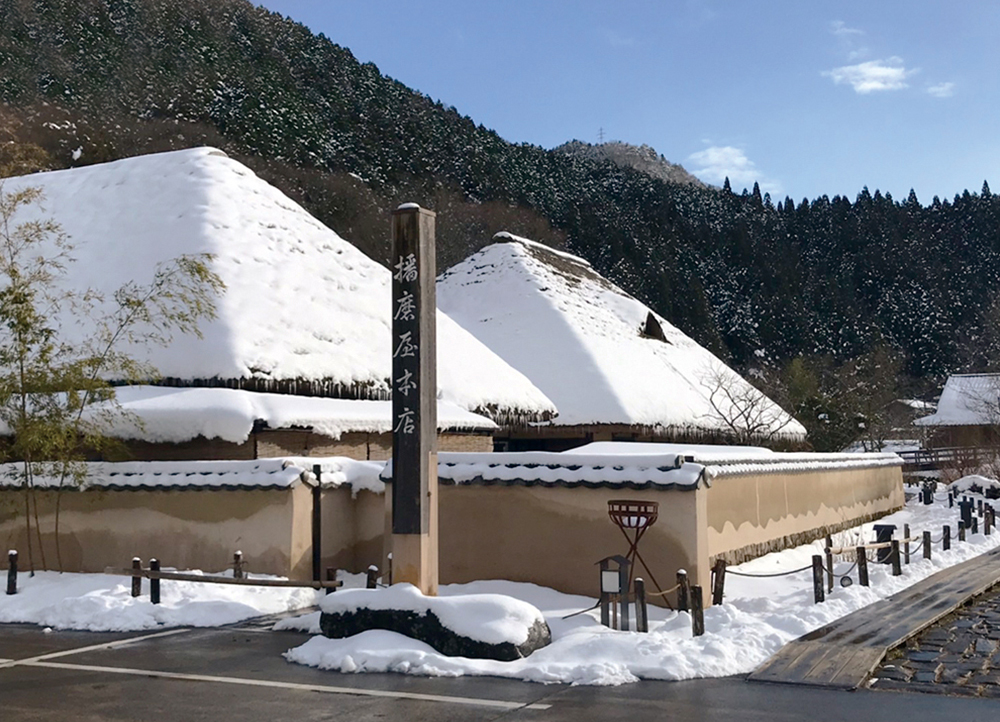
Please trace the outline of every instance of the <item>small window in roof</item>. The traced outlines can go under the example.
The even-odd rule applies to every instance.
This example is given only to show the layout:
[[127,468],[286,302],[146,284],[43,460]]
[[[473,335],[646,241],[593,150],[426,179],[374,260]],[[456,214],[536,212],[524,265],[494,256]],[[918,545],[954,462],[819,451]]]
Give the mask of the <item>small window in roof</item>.
[[649,312],[644,325],[639,334],[643,337],[655,339],[667,343],[669,343],[660,324],[651,312]]

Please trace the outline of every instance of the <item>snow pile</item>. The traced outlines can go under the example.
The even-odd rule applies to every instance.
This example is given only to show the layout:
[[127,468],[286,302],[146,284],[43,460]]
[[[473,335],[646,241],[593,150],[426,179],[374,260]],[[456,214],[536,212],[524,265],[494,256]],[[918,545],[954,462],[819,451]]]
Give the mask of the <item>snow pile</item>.
[[[886,565],[869,565],[870,587],[838,585],[823,604],[813,604],[811,571],[807,569],[784,577],[750,578],[727,575],[725,603],[705,610],[706,635],[692,637],[690,615],[649,607],[650,633],[612,631],[600,625],[597,610],[564,620],[563,616],[594,606],[595,599],[564,594],[530,584],[492,581],[442,587],[442,597],[464,594],[495,593],[522,599],[542,611],[552,632],[553,643],[522,660],[503,662],[446,657],[423,644],[391,632],[373,631],[340,640],[316,637],[285,654],[291,661],[341,672],[393,672],[433,676],[489,675],[538,682],[601,685],[625,684],[642,679],[678,680],[749,673],[787,642],[897,592],[938,571],[1000,546],[1000,535],[970,534],[966,543],[955,543],[947,553],[935,545],[932,560],[923,560],[917,553],[900,577],[893,577]],[[939,540],[943,524],[956,524],[957,509],[948,509],[945,493],[939,493],[932,507],[914,503],[877,523],[896,524],[898,533],[907,522],[914,536],[927,529]],[[811,544],[773,554],[730,568],[730,572],[770,573],[810,567],[812,555],[822,553],[823,540]],[[849,546],[875,538],[870,523],[835,536],[834,543]],[[286,621],[280,626],[315,632],[318,614]],[[838,576],[850,572],[857,579],[850,560],[834,563]]]
[[944,387],[935,413],[915,420],[914,424],[920,426],[995,425],[998,421],[998,409],[1000,409],[1000,374],[956,374],[949,377]]
[[1000,482],[980,475],[967,475],[953,482],[949,487],[954,491],[960,493],[965,493],[974,491],[979,494],[984,494],[989,491],[995,493],[1000,492]]
[[[244,586],[173,581],[161,581],[161,604],[153,605],[149,599],[149,580],[143,580],[142,597],[131,598],[131,578],[99,574],[39,572],[32,577],[22,571],[18,577],[18,594],[0,596],[0,623],[32,623],[59,629],[72,629],[92,631],[133,631],[168,626],[212,627],[235,623],[249,618],[315,606],[321,594],[314,590],[303,589]],[[250,575],[254,578],[275,579],[264,575]],[[212,576],[232,575],[231,571]]]
[[[213,254],[209,265],[228,287],[218,302],[218,319],[200,325],[205,338],[178,337],[166,348],[132,347],[127,351],[153,364],[163,376],[181,381],[251,379],[263,384],[283,381],[316,382],[354,389],[373,398],[388,398],[392,348],[390,271],[372,260],[244,166],[216,149],[200,148],[138,157],[76,169],[6,179],[6,192],[37,186],[45,193],[41,207],[26,208],[15,222],[49,217],[61,224],[74,247],[66,281],[73,289],[95,289],[108,298],[125,282],[149,283],[155,265],[183,254]],[[537,388],[442,313],[438,313],[438,376],[442,397],[465,409],[491,409],[501,413],[536,415],[554,412],[552,404]],[[83,340],[91,329],[67,308],[60,317],[63,332],[72,340]]]
[[361,461],[343,457],[333,457],[322,459],[311,457],[286,457],[284,462],[296,465],[308,471],[310,478],[314,478],[312,471],[316,465],[320,467],[320,483],[323,488],[334,488],[344,485],[351,486],[354,495],[363,490],[384,494],[385,484],[380,477],[387,463],[386,461]]
[[727,428],[708,400],[713,387],[724,387],[715,399],[728,414],[727,392],[737,397],[751,396],[783,437],[805,438],[805,429],[710,353],[650,309],[595,272],[585,260],[503,232],[495,237],[497,241],[441,275],[438,281],[438,306],[536,384],[559,408],[558,425],[621,424],[713,432]]
[[[352,432],[385,433],[393,430],[391,401],[331,399],[220,388],[180,388],[145,386],[117,388],[117,401],[126,415],[117,415],[107,433],[118,438],[143,440],[154,443],[180,443],[201,436],[208,439],[218,438],[234,444],[247,441],[256,422],[264,422],[269,429],[306,428],[335,439]],[[439,401],[437,413],[438,430],[491,431],[498,427],[490,419],[471,413],[448,401]],[[99,406],[90,411],[93,418],[100,419],[102,410]]]
[[519,645],[527,641],[530,629],[543,615],[531,604],[509,596],[493,593],[472,594],[448,597],[426,597],[412,584],[401,583],[385,589],[352,589],[326,596],[320,603],[320,611],[329,614],[355,613],[358,609],[407,611],[422,615],[433,613],[447,629],[459,635],[493,645],[507,643]]

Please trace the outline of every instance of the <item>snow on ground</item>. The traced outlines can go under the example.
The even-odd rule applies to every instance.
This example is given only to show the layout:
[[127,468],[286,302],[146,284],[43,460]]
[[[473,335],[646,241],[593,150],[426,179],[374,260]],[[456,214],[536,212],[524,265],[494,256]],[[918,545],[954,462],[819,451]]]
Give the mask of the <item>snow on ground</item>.
[[[489,675],[537,682],[600,685],[626,684],[641,679],[677,680],[749,673],[787,642],[897,592],[938,571],[1000,546],[999,533],[990,536],[970,535],[967,543],[954,542],[948,553],[935,544],[932,560],[924,560],[914,544],[910,563],[901,577],[892,577],[885,565],[869,564],[870,587],[836,585],[824,604],[813,604],[811,570],[807,569],[788,576],[765,578],[738,577],[735,572],[766,574],[810,567],[812,555],[822,553],[822,541],[765,556],[729,569],[724,603],[705,610],[706,635],[692,638],[690,615],[649,607],[650,633],[620,632],[601,627],[597,610],[565,620],[563,616],[593,606],[596,600],[563,594],[534,585],[501,581],[488,581],[441,587],[442,596],[473,593],[499,593],[528,602],[542,611],[552,631],[553,644],[513,663],[445,657],[426,645],[388,631],[370,631],[341,641],[317,636],[285,654],[290,661],[340,672],[395,672],[432,676]],[[898,524],[897,538],[901,537],[902,524],[909,524],[913,537],[928,529],[937,542],[944,524],[956,524],[958,509],[948,507],[945,492],[939,492],[932,507],[913,502],[878,523]],[[834,543],[852,547],[863,540],[873,540],[872,523],[835,535]],[[318,633],[318,613],[281,622],[281,629],[297,628]],[[834,563],[838,578],[849,571],[857,579],[849,560]]]
[[[18,576],[18,594],[0,596],[0,623],[33,623],[56,629],[71,629],[93,631],[132,631],[175,626],[214,627],[238,622],[249,618],[313,606],[318,603],[319,593],[311,589],[240,586],[163,580],[161,584],[161,603],[155,606],[149,599],[149,580],[143,580],[141,597],[131,598],[131,578],[117,575],[38,572],[33,577],[22,571]],[[251,575],[252,578],[277,578],[264,575]],[[232,575],[232,571],[214,575]]]
[[[644,679],[674,680],[747,674],[787,642],[851,612],[885,598],[938,571],[1000,546],[1000,533],[970,535],[966,544],[953,540],[952,550],[942,553],[939,542],[943,525],[957,523],[958,508],[948,508],[945,491],[940,491],[931,507],[911,501],[904,509],[878,521],[898,525],[909,524],[912,537],[930,530],[935,541],[932,560],[924,560],[916,545],[902,577],[892,577],[885,565],[869,565],[871,587],[837,585],[824,604],[813,604],[810,559],[822,550],[822,541],[761,557],[728,570],[725,603],[705,610],[706,635],[692,638],[690,615],[650,606],[650,633],[620,632],[601,627],[597,610],[564,619],[568,615],[594,606],[596,599],[565,594],[531,584],[502,581],[485,581],[441,587],[443,598],[466,594],[504,594],[531,604],[542,612],[552,631],[553,644],[513,663],[444,656],[422,643],[391,632],[374,630],[339,641],[317,636],[285,654],[290,661],[340,672],[395,672],[432,676],[488,675],[545,683],[616,685]],[[314,606],[321,597],[314,591],[163,582],[163,604],[154,607],[148,600],[148,582],[144,582],[142,598],[130,598],[128,577],[46,573],[19,576],[19,594],[0,597],[0,622],[31,622],[51,627],[96,630],[136,630],[167,626],[218,626],[254,616]],[[849,547],[874,537],[871,523],[836,535],[833,543]],[[318,634],[318,612],[280,621],[275,629],[299,629]],[[742,578],[736,573],[765,574],[802,569],[786,577]],[[856,581],[851,559],[836,562],[837,577],[850,573]],[[346,588],[363,586],[365,575],[341,575]]]

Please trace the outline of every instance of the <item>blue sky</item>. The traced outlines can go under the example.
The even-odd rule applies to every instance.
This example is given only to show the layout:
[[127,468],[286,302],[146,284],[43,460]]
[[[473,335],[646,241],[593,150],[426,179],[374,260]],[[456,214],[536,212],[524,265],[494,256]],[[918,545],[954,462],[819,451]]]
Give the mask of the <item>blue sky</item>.
[[602,128],[605,138],[647,145],[715,185],[727,174],[737,190],[756,181],[776,199],[857,194],[863,186],[890,192],[901,201],[912,187],[923,204],[969,189],[977,193],[984,179],[1000,192],[1000,3],[983,0],[838,0],[767,0],[756,2],[709,0],[615,1],[509,0],[502,2],[431,0],[419,3],[391,0],[267,0],[261,4],[323,33],[384,73],[454,108],[513,142],[528,142],[550,148],[573,138],[596,143]]

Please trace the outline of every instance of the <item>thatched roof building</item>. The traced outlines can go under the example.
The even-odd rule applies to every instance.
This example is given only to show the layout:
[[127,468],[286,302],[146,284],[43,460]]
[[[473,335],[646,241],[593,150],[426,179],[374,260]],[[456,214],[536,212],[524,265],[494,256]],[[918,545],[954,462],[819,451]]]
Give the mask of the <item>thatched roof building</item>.
[[916,419],[913,423],[928,433],[927,444],[932,447],[975,447],[996,448],[1000,435],[1000,374],[992,373],[958,374],[949,376],[942,391],[935,413]]
[[[165,348],[132,348],[131,352],[150,363],[162,374],[161,384],[183,387],[204,386],[356,400],[386,400],[390,394],[391,352],[390,271],[369,258],[247,168],[216,149],[204,148],[151,155],[64,171],[37,174],[4,181],[7,192],[31,185],[43,189],[42,207],[31,207],[20,221],[34,215],[58,221],[74,246],[66,280],[73,289],[96,288],[108,297],[125,282],[148,283],[156,264],[184,254],[211,254],[210,266],[228,287],[218,301],[218,318],[201,326],[205,338],[177,337]],[[497,421],[522,423],[549,418],[556,407],[529,381],[442,313],[438,313],[438,397],[462,409],[484,414]],[[64,307],[61,320],[64,333],[86,335],[89,327]]]
[[708,351],[643,304],[597,273],[585,260],[503,232],[495,237],[496,242],[438,277],[438,306],[538,386],[557,406],[560,414],[549,423],[506,431],[510,449],[548,448],[557,450],[592,440],[768,440],[790,445],[804,440],[806,429]]

